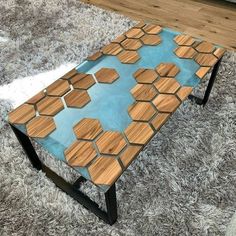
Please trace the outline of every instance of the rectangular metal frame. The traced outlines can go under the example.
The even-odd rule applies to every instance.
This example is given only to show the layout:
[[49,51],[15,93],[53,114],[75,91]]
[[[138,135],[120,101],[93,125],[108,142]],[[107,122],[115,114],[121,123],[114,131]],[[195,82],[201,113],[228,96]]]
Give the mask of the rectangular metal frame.
[[92,201],[89,197],[79,190],[81,183],[87,180],[82,176],[76,180],[74,184],[70,184],[41,162],[28,136],[10,124],[11,127],[21,145],[33,166],[33,167],[46,173],[46,176],[52,180],[55,184],[58,187],[86,208],[92,212],[107,223],[111,225],[115,223],[117,219],[117,209],[116,192],[116,188],[114,183],[105,194],[105,199],[107,211],[106,212],[99,208],[99,206],[96,202]]

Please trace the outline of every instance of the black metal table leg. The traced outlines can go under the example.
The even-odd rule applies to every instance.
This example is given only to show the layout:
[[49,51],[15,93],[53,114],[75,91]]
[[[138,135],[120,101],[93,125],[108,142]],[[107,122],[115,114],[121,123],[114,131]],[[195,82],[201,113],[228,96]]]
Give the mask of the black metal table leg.
[[221,61],[221,58],[214,66],[212,72],[212,73],[209,80],[208,85],[207,87],[203,98],[200,98],[193,95],[189,95],[189,99],[195,102],[199,105],[201,105],[205,106],[209,98],[213,85],[215,81],[216,77]]
[[113,184],[105,194],[105,198],[107,210],[107,212],[100,209],[97,203],[93,201],[85,194],[79,190],[81,183],[86,181],[85,177],[80,177],[74,184],[70,184],[41,162],[28,136],[16,128],[14,126],[10,125],[16,136],[23,148],[26,154],[34,167],[38,170],[42,170],[46,175],[49,178],[55,183],[55,185],[65,192],[70,196],[77,201],[87,209],[94,213],[97,216],[103,220],[107,223],[111,225],[115,223],[117,219],[117,212],[116,191],[115,184]]

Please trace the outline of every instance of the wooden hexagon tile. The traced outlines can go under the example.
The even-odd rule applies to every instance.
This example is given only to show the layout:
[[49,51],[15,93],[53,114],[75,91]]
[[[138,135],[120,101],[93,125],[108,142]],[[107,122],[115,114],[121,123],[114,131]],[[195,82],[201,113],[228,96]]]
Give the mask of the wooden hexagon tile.
[[121,45],[122,45],[124,49],[129,50],[138,50],[141,46],[142,48],[142,42],[141,44],[140,40],[136,39],[125,39],[122,43],[121,41]]
[[137,70],[133,75],[137,82],[139,83],[150,84],[154,82],[157,78],[158,76],[155,70],[151,69],[150,69],[141,68]]
[[73,90],[64,97],[65,102],[68,107],[78,108],[82,108],[83,107],[90,102],[90,98],[88,92],[84,90],[80,90],[74,89],[76,90]]
[[53,116],[60,112],[60,111],[64,109],[64,106],[61,100],[61,98],[57,97],[52,97],[46,96],[46,97],[39,101],[36,105],[38,111],[40,115],[44,115]]
[[92,142],[86,141],[79,141],[77,140],[64,151],[64,154],[68,163],[70,166],[79,167],[84,167],[90,163],[97,155],[97,154]]
[[95,76],[98,82],[101,83],[112,83],[119,78],[119,75],[115,69],[109,68],[101,68],[100,70],[95,73]]
[[34,117],[35,117],[36,113],[33,105],[25,104],[23,104],[17,108],[9,113],[8,118],[10,123],[15,124],[24,124],[30,120]]
[[129,50],[126,50],[122,51],[119,55],[118,53],[118,58],[122,63],[129,64],[133,64],[139,60],[140,58],[139,54],[137,53],[139,52]]
[[70,90],[70,87],[68,81],[60,79],[58,80],[57,80],[46,88],[47,94],[51,96],[56,96],[60,97],[62,96]]
[[71,78],[70,80],[73,87],[73,88],[78,89],[88,89],[95,84],[95,81],[92,75],[83,73],[78,73],[78,74]]
[[114,155],[118,155],[120,151],[126,147],[126,145],[127,145],[125,140],[121,134],[121,133],[114,131],[106,131],[100,136],[96,142],[96,144],[100,153],[103,154]]
[[122,172],[122,169],[119,163],[115,158],[108,156],[101,156],[97,158],[96,159],[89,167],[88,170],[92,180],[95,184],[100,185],[110,185],[115,182],[115,180],[119,177]]
[[37,116],[29,122],[26,126],[27,133],[30,137],[37,138],[44,138],[47,136],[56,129],[56,126],[54,121],[52,117],[42,116]]
[[162,77],[175,77],[180,71],[178,67],[173,63],[162,63],[160,64],[156,67],[156,69],[157,73]]
[[103,130],[99,120],[95,119],[87,118],[85,118],[83,119],[75,125],[73,129],[75,134],[78,139],[90,140],[94,140],[98,135],[102,133]]
[[191,36],[187,35],[179,34],[181,35],[177,35],[174,39],[175,42],[179,45],[185,46],[189,46],[194,45],[192,44],[196,41]]

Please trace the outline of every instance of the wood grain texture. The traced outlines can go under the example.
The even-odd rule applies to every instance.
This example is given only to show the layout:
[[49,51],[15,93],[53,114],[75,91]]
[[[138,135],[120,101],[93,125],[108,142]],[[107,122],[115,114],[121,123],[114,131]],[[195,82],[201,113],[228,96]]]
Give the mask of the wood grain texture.
[[125,133],[125,134],[128,140],[131,144],[145,145],[151,138],[154,134],[154,132],[148,123],[140,122],[133,122],[126,128]]
[[46,96],[44,92],[45,91],[41,91],[28,100],[27,101],[26,103],[35,105],[36,103]]
[[95,61],[101,57],[102,57],[103,54],[99,51],[95,53],[87,58],[87,60],[91,61]]
[[121,45],[122,45],[124,49],[129,50],[138,50],[141,46],[142,48],[142,42],[141,44],[140,40],[136,39],[125,39],[122,43],[121,41]]
[[154,85],[159,92],[162,93],[172,93],[172,94],[176,92],[179,89],[180,85],[177,81],[176,79],[167,77],[161,77],[161,78],[157,80],[154,84]]
[[200,53],[195,57],[195,61],[201,66],[211,67],[215,65],[215,64],[218,60],[215,56],[211,54]]
[[131,38],[137,39],[142,37],[144,34],[144,33],[141,29],[135,28],[133,28],[131,29],[125,33],[126,37]]
[[95,84],[95,81],[92,75],[89,74],[80,73],[76,74],[71,80],[70,78],[71,85],[72,83],[73,88],[78,89],[86,89],[86,90],[88,89]]
[[211,67],[201,67],[197,70],[196,74],[200,79],[204,78],[204,77],[209,71]]
[[163,29],[159,26],[155,24],[149,24],[143,27],[143,31],[148,34],[157,34],[161,32],[162,30]]
[[149,84],[153,83],[157,78],[158,76],[155,70],[149,69],[141,68],[137,70],[133,75],[133,76],[136,80],[138,83]]
[[56,97],[48,97],[48,96],[44,98],[36,104],[37,108],[38,111],[40,115],[44,115],[53,116],[57,114],[59,112],[64,109],[64,106],[60,98]]
[[73,76],[77,74],[77,70],[74,68],[71,70],[61,77],[61,78],[65,79],[69,79],[73,77]]
[[138,154],[140,151],[142,147],[142,146],[135,145],[131,145],[127,147],[124,152],[120,155],[120,159],[122,162],[125,168],[127,168],[135,158]]
[[153,103],[160,112],[167,112],[171,113],[175,111],[180,104],[180,102],[176,97],[175,95],[163,94],[159,94],[153,101]]
[[141,37],[141,41],[146,45],[154,46],[160,44],[161,42],[161,38],[157,35],[146,35],[148,34],[145,35]]
[[125,35],[121,35],[119,36],[112,41],[112,42],[116,43],[120,43],[127,38],[126,37]]
[[162,77],[174,77],[178,74],[180,70],[179,69],[175,64],[171,63],[162,63],[160,64],[156,67],[156,69],[157,73]]
[[44,138],[47,136],[56,129],[56,126],[52,117],[41,116],[37,116],[29,122],[26,126],[27,133],[30,137],[35,138]]
[[217,48],[214,52],[213,54],[219,59],[220,58],[223,56],[226,50],[223,48]]
[[81,108],[83,107],[90,102],[90,98],[88,92],[84,90],[80,90],[74,89],[76,90],[73,90],[64,97],[65,102],[68,107]]
[[194,58],[195,54],[196,56],[196,52],[192,47],[184,46],[180,46],[174,50],[175,54],[179,57],[181,58],[190,59]]
[[153,119],[151,122],[152,126],[156,129],[154,130],[159,130],[165,123],[168,119],[170,115],[171,114],[165,113],[158,113]]
[[131,89],[131,93],[136,100],[139,101],[151,101],[157,94],[157,92],[151,84],[138,84],[133,88]]
[[35,117],[36,113],[33,105],[26,104],[22,104],[22,105],[12,111],[8,114],[8,119],[10,123],[15,124],[24,124],[30,120],[34,117]]
[[206,41],[202,42],[196,47],[195,48],[198,52],[205,53],[211,53],[213,52],[215,48],[214,45],[208,42],[204,42]]
[[47,94],[51,96],[56,96],[60,97],[62,96],[70,90],[70,87],[68,81],[60,79],[58,79],[46,88]]
[[107,55],[111,55],[115,56],[116,55],[122,51],[122,47],[117,43],[111,43],[103,47],[101,51],[102,51],[102,53]]
[[207,41],[233,49],[236,49],[236,30],[235,32],[236,24],[236,4],[231,4],[225,1],[205,0],[198,1],[190,0],[145,0],[141,1],[129,0],[115,0],[111,1],[107,0],[82,0],[85,2],[93,4],[106,9],[113,10],[119,13],[127,15],[137,20],[150,21],[165,27],[169,27],[173,29],[198,38],[201,38]]
[[121,62],[122,63],[129,64],[133,64],[139,60],[140,58],[139,54],[135,51],[125,50],[121,52],[118,56],[118,58]]
[[155,115],[156,111],[152,105],[148,102],[137,102],[128,107],[128,110],[129,114],[132,119],[132,120],[139,121],[148,121]]
[[94,140],[98,135],[102,133],[103,130],[99,120],[95,119],[87,118],[85,118],[80,121],[80,122],[75,125],[73,129],[75,134],[78,139],[90,140]]
[[187,98],[191,93],[193,89],[192,87],[187,87],[183,86],[185,87],[181,87],[176,94],[179,98],[180,100],[184,101],[186,98],[187,100]]
[[188,35],[180,34],[181,35],[177,35],[174,39],[174,40],[178,45],[183,46],[189,46],[193,45],[194,41],[195,42],[194,38]]
[[106,131],[100,136],[96,142],[98,149],[101,154],[118,155],[123,148],[127,145],[125,140],[122,135],[118,132],[112,131]]
[[101,83],[112,83],[119,78],[119,75],[115,69],[109,68],[101,68],[100,70],[95,73],[95,76],[98,82]]
[[112,185],[122,173],[122,169],[119,163],[115,158],[107,156],[106,157],[102,156],[100,156],[89,166],[88,170],[92,180],[95,184],[100,185]]
[[64,153],[67,161],[70,166],[77,167],[84,167],[90,163],[97,155],[97,154],[92,142],[86,141],[76,141],[66,149]]

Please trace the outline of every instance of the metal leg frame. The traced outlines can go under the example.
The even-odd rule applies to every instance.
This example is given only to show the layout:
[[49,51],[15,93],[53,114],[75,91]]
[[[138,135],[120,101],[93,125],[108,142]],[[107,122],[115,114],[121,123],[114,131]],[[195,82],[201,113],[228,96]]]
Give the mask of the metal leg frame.
[[189,99],[195,102],[199,105],[201,105],[205,106],[209,98],[213,85],[215,81],[216,77],[221,61],[221,59],[214,65],[211,76],[209,80],[208,85],[207,87],[203,98],[200,98],[193,95],[189,95]]
[[93,201],[86,195],[79,190],[81,183],[87,180],[82,176],[72,184],[66,182],[63,178],[59,176],[41,162],[28,136],[23,133],[11,125],[11,127],[29,159],[32,164],[37,170],[41,170],[46,173],[46,176],[52,180],[55,184],[58,187],[86,208],[92,212],[107,223],[111,225],[115,223],[117,219],[117,209],[116,192],[116,188],[114,183],[106,193],[105,191],[105,200],[107,209],[107,213],[99,208],[98,204]]

